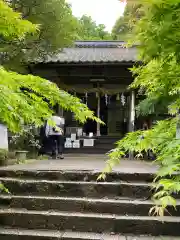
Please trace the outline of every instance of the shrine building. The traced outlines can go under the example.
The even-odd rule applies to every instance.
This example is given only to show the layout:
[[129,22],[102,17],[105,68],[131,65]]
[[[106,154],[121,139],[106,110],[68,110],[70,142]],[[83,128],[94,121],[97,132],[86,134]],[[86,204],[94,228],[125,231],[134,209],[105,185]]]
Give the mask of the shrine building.
[[76,41],[72,47],[66,48],[56,55],[52,57],[48,57],[34,65],[30,65],[31,73],[45,78],[56,83],[59,87],[80,98],[88,106],[90,110],[94,111],[97,117],[101,118],[105,125],[101,125],[93,121],[89,120],[83,125],[75,121],[71,112],[68,112],[58,109],[58,114],[64,116],[66,121],[66,136],[69,137],[73,134],[77,134],[77,138],[81,139],[92,138],[96,140],[107,142],[108,139],[119,139],[124,136],[128,131],[134,131],[136,118],[135,115],[135,107],[137,99],[135,91],[129,90],[128,87],[133,81],[133,77],[130,69],[136,61],[137,57],[137,50],[135,46],[128,48],[125,47],[125,43],[120,41]]

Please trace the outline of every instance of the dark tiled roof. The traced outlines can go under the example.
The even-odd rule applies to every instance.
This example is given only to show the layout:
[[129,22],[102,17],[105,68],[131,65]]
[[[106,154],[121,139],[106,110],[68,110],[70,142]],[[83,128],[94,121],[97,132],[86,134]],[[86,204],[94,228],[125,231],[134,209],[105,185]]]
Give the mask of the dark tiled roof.
[[116,41],[76,41],[73,47],[66,48],[61,51],[61,52],[51,57],[46,57],[48,58],[44,61],[47,63],[47,62],[66,63],[90,63],[97,62],[95,63],[124,62],[135,62],[137,59],[137,50],[135,46],[130,48],[126,48],[124,42]]

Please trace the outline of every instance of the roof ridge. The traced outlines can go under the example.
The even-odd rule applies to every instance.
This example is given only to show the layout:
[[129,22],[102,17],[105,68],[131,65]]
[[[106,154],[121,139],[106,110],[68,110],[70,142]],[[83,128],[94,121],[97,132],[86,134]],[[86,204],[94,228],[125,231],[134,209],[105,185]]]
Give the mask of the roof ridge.
[[131,63],[136,61],[137,59],[137,50],[135,46],[134,46],[127,48],[125,43],[118,41],[76,41],[73,46],[62,49],[64,50],[52,56],[48,56],[48,58],[43,61],[42,59],[40,62],[46,62],[73,63],[118,63],[122,62],[126,63],[127,62]]
[[115,48],[124,47],[126,43],[122,41],[114,41],[106,40],[108,41],[104,40],[100,41],[94,40],[96,41],[75,41],[74,45],[75,45],[76,48]]
[[120,42],[125,43],[125,41],[119,40],[77,40],[74,42],[115,42],[113,43]]

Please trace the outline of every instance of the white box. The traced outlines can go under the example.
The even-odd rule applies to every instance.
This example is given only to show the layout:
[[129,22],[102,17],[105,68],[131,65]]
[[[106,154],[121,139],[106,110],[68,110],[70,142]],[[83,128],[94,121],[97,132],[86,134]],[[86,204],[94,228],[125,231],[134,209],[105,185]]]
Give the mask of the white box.
[[73,143],[73,148],[80,148],[80,143],[76,143],[78,142],[74,143],[76,142]]
[[73,146],[71,142],[69,143],[70,142],[65,142],[65,143],[64,147],[67,148],[72,148]]
[[80,140],[75,140],[73,143],[73,148],[80,148]]
[[91,138],[93,137],[93,133],[91,131],[89,134],[90,139]]
[[94,139],[84,139],[83,144],[84,147],[93,147],[94,145]]
[[77,136],[79,137],[83,135],[83,129],[82,128],[78,128],[77,131]]
[[76,134],[71,134],[71,141],[75,141],[76,139]]

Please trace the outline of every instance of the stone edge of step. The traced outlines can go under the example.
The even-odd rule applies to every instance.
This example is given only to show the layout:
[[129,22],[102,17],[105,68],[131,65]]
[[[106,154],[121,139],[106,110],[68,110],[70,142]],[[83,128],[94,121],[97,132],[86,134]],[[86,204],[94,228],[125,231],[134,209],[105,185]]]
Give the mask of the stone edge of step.
[[[11,169],[8,167],[0,167],[0,173],[6,173],[4,174],[11,173],[26,173],[30,174],[30,173],[34,174],[47,173],[55,173],[64,174],[68,173],[79,174],[99,174],[103,171],[97,169],[93,170],[89,169],[69,169],[51,170],[43,169],[38,170],[34,169],[19,169],[17,168]],[[123,175],[130,174],[134,175],[135,174],[141,174],[152,175],[156,173],[156,171],[142,171],[142,170],[138,172],[130,171],[132,170],[127,171],[119,170],[114,170],[106,175],[117,175],[121,174]],[[174,174],[176,174],[175,172]]]
[[[97,170],[21,170],[17,169],[13,170],[5,169],[0,168],[0,177],[12,177],[16,178],[17,177],[21,179],[33,179],[33,177],[37,177],[39,179],[44,179],[42,178],[51,179],[66,179],[70,181],[77,178],[82,180],[87,179],[86,181],[92,181],[97,179],[98,177],[102,172],[103,171]],[[112,171],[111,173],[107,173],[107,177],[106,178],[107,182],[113,181],[113,182],[121,180],[128,181],[140,181],[144,180],[146,182],[152,182],[156,173],[156,171],[141,171],[137,172],[131,171],[126,169],[126,171]],[[103,180],[100,181],[103,182]]]
[[11,182],[16,183],[14,182],[27,183],[33,183],[31,184],[38,183],[56,184],[77,184],[88,185],[110,185],[108,186],[114,185],[118,186],[119,185],[138,186],[147,186],[151,187],[152,185],[151,183],[143,182],[128,182],[124,181],[114,182],[103,182],[93,181],[89,182],[81,181],[67,181],[51,180],[37,179],[39,180],[27,179],[14,178],[6,177],[0,177],[0,182]]
[[62,217],[75,217],[84,218],[82,217],[89,218],[102,219],[121,220],[130,220],[149,221],[155,221],[164,223],[165,222],[173,222],[180,223],[180,217],[166,216],[161,217],[153,216],[128,216],[112,214],[102,213],[104,214],[98,213],[87,213],[73,212],[69,212],[63,211],[65,212],[57,211],[52,211],[54,210],[48,211],[39,211],[22,209],[10,208],[3,208],[5,209],[0,209],[0,217],[4,214],[13,215],[15,218],[15,214],[26,215],[47,216],[51,216],[51,217],[55,216]]
[[[53,201],[53,200],[60,201],[72,201],[86,203],[84,202],[93,203],[102,203],[107,204],[105,203],[112,204],[121,204],[144,205],[154,205],[155,203],[152,201],[154,200],[146,199],[141,199],[125,198],[121,197],[116,199],[117,198],[99,198],[81,197],[63,197],[57,196],[59,197],[53,196],[40,196],[32,195],[28,196],[18,195],[10,195],[0,194],[0,200],[23,200],[34,200]],[[176,206],[180,206],[180,199],[177,199],[176,202]],[[174,205],[168,204],[168,206],[172,206]],[[158,202],[156,202],[157,205]]]
[[[75,201],[85,203],[83,202],[96,203],[103,203],[122,204],[120,203],[127,204],[125,203],[130,204],[136,205],[140,204],[145,205],[153,205],[154,202],[152,200],[146,199],[145,200],[129,198],[107,198],[99,198],[81,197],[69,197],[43,196],[29,195],[31,196],[15,195],[8,195],[0,194],[0,200],[17,200],[21,199],[26,200],[45,200],[50,201],[54,200],[65,201]],[[177,200],[177,204],[179,207],[180,203],[180,200]]]
[[24,229],[8,228],[0,227],[0,238],[2,235],[9,236],[13,236],[32,237],[38,237],[45,238],[49,237],[51,239],[69,239],[96,240],[144,240],[142,239],[151,240],[157,239],[160,240],[167,240],[171,239],[176,240],[180,239],[179,237],[157,237],[141,235],[142,236],[135,236],[131,235],[131,236],[124,235],[110,234],[106,233],[102,234],[95,233],[79,232],[72,232],[64,231],[66,232],[47,230],[32,230]]
[[36,230],[20,229],[8,228],[0,227],[0,235],[4,234],[5,235],[12,235],[17,236],[15,235],[24,236],[35,236],[50,237],[54,236],[55,237],[63,237],[61,236],[65,233],[63,232],[48,230]]

